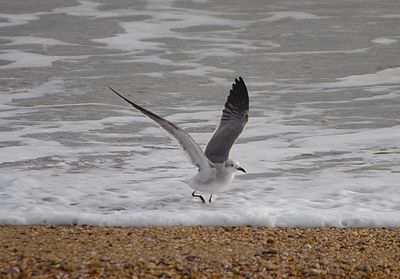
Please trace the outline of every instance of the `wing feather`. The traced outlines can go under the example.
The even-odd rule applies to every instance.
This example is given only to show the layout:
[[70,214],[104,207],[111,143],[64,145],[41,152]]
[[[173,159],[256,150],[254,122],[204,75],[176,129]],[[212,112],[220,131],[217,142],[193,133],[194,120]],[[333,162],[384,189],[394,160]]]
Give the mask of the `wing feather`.
[[180,145],[193,165],[198,166],[199,170],[203,168],[212,167],[213,163],[206,157],[200,147],[188,133],[179,127],[165,119],[150,111],[134,103],[113,89],[114,88],[108,87],[112,91],[135,108],[150,118],[169,133]]
[[221,163],[227,160],[232,146],[243,130],[248,120],[249,102],[248,92],[245,83],[240,76],[239,79],[235,79],[235,83],[232,84],[232,88],[225,104],[219,125],[206,147],[205,154],[210,161],[214,163]]

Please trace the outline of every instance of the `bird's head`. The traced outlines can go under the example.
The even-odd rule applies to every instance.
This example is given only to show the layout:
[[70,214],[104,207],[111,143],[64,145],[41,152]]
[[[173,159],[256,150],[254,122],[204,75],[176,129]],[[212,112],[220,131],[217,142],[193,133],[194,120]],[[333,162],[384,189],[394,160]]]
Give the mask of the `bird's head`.
[[234,171],[240,171],[244,173],[246,173],[245,169],[241,167],[239,163],[230,159],[229,159],[225,161],[225,167],[229,169],[232,169]]

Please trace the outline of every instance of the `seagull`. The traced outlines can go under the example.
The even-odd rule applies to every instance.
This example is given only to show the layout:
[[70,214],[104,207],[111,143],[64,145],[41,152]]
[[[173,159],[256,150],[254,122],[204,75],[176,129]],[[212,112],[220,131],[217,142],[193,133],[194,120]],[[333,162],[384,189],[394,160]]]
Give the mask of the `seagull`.
[[239,163],[229,158],[229,154],[232,146],[243,130],[248,120],[249,104],[249,100],[247,88],[245,83],[240,76],[233,84],[224,107],[219,124],[212,137],[208,143],[204,153],[198,144],[186,131],[167,120],[152,112],[134,103],[109,86],[109,89],[142,113],[149,117],[170,134],[180,145],[192,164],[198,168],[198,173],[191,179],[183,181],[193,189],[192,196],[199,198],[204,205],[206,201],[202,195],[196,194],[196,190],[210,195],[208,201],[211,204],[213,194],[224,190],[234,179],[235,173],[239,171],[246,173],[245,169],[241,167]]

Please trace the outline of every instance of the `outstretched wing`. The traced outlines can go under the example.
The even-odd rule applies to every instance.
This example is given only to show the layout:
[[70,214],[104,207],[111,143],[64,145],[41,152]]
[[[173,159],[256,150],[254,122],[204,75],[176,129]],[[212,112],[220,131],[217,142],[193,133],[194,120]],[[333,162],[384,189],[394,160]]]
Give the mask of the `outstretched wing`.
[[248,92],[245,84],[242,78],[240,76],[239,79],[235,79],[235,83],[232,84],[232,88],[225,104],[219,125],[206,147],[205,154],[209,160],[215,163],[221,163],[225,161],[229,158],[229,153],[233,144],[236,140],[243,130],[248,120],[249,102]]
[[108,88],[112,91],[135,108],[150,118],[169,133],[172,137],[178,141],[184,151],[188,156],[191,163],[199,168],[199,170],[209,167],[213,165],[204,154],[200,147],[188,133],[174,124],[163,118],[136,104],[129,100],[119,93],[110,87]]

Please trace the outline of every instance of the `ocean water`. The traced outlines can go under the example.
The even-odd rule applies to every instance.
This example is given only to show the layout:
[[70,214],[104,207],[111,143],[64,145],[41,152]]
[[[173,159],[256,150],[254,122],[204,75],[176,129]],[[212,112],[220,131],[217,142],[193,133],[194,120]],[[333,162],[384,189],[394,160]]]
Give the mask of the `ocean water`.
[[[341,1],[215,1],[197,0],[179,1],[157,0],[135,1],[0,1],[0,224],[83,224],[104,226],[211,225],[376,227],[400,227],[400,28],[400,10],[397,1]],[[237,177],[229,190],[216,194],[213,203],[205,205],[190,195],[192,191],[183,181],[196,174],[196,168],[190,165],[176,143],[151,121],[115,96],[106,87],[111,86],[138,103],[183,127],[204,147],[218,123],[222,107],[232,82],[239,74],[246,80],[250,94],[250,117],[247,127],[232,149],[231,157],[239,161],[248,173]]]

